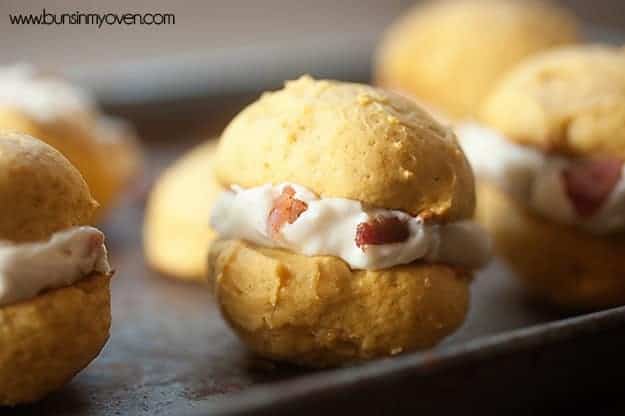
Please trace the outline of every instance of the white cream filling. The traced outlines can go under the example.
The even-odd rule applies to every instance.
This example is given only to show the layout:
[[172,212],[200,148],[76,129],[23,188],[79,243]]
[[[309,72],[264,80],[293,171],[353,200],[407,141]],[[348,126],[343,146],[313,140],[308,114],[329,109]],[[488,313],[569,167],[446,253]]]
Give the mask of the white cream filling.
[[562,177],[565,168],[575,162],[566,158],[548,155],[533,149],[510,142],[497,133],[487,128],[473,124],[464,124],[457,127],[456,131],[460,144],[472,166],[477,177],[492,183],[543,216],[559,223],[578,226],[592,233],[605,234],[625,230],[625,164],[619,181],[598,211],[589,217],[583,217],[578,214],[566,191],[566,187]]
[[62,80],[47,77],[41,74],[33,66],[22,64],[0,68],[0,107],[4,106],[22,111],[32,118],[41,122],[51,122],[61,118],[72,117],[73,121],[90,120],[95,111],[95,105],[91,97],[81,90]]
[[[358,201],[340,198],[320,198],[302,186],[291,184],[281,184],[276,186],[266,185],[248,189],[233,186],[231,191],[225,191],[213,208],[211,222],[212,226],[222,238],[245,240],[261,246],[284,248],[294,252],[310,256],[325,255],[339,257],[354,269],[382,269],[419,260],[449,264],[461,267],[474,268],[484,265],[490,259],[490,240],[482,229],[473,222],[466,221],[442,225],[425,225],[421,219],[397,210],[367,209]],[[395,217],[406,223],[410,234],[404,242],[357,247],[356,238],[358,225],[377,217]],[[307,209],[292,223],[285,223],[280,229],[279,238],[275,239],[269,234],[268,220],[275,201],[288,185],[295,190],[294,198],[307,203]]]
[[89,275],[94,272],[109,274],[111,270],[108,260],[103,234],[95,228],[85,226],[72,228],[54,234],[48,241],[29,243],[14,243],[7,241],[0,241],[0,307],[9,304],[33,298],[45,290],[68,286]]

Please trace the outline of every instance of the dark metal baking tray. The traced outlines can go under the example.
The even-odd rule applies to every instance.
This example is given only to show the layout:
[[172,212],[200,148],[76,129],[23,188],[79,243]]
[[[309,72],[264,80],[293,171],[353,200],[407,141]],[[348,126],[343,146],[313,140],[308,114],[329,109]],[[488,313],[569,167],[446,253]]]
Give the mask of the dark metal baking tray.
[[[125,203],[106,226],[113,263],[119,272],[113,283],[113,324],[111,338],[100,357],[63,390],[36,405],[17,409],[18,414],[116,415],[135,414],[243,414],[251,411],[262,414],[296,411],[305,414],[342,409],[356,409],[365,414],[387,411],[414,410],[437,412],[443,410],[519,408],[566,404],[572,394],[589,397],[621,387],[613,378],[625,369],[622,356],[625,349],[625,308],[568,318],[529,302],[504,266],[496,262],[478,275],[473,288],[473,303],[468,321],[458,333],[433,350],[374,362],[350,368],[312,372],[273,364],[250,356],[220,318],[210,294],[205,288],[169,280],[147,269],[142,258],[139,227],[142,217],[142,199]],[[168,143],[156,141],[148,149],[148,168],[153,174],[188,147],[188,141]]]
[[[445,414],[453,412],[497,414],[530,414],[544,410],[569,410],[592,409],[593,414],[618,406],[624,392],[619,377],[625,370],[625,307],[579,316],[565,316],[530,302],[504,265],[497,260],[478,275],[472,290],[473,304],[468,318],[461,330],[436,348],[342,369],[311,371],[272,363],[251,356],[223,322],[207,289],[167,279],[148,269],[142,259],[140,230],[144,201],[150,185],[161,169],[199,141],[218,133],[234,112],[253,97],[236,87],[213,94],[146,96],[145,101],[111,100],[109,108],[134,120],[146,142],[146,177],[143,185],[126,200],[103,227],[108,235],[112,261],[119,272],[113,282],[113,322],[111,338],[101,355],[67,387],[35,405],[0,410],[0,414],[100,415],[105,416],[133,414],[157,415],[174,414],[204,415],[353,413],[358,414]],[[339,72],[344,78],[363,79],[369,74],[361,65],[369,58],[361,56],[352,71]],[[279,73],[282,79],[296,75]]]

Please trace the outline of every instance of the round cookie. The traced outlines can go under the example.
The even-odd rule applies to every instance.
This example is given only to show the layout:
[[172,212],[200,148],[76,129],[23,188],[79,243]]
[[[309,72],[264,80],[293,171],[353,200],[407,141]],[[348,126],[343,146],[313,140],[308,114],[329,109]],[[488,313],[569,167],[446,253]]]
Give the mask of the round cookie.
[[625,236],[594,236],[572,227],[557,224],[542,218],[530,212],[518,202],[491,185],[480,183],[478,187],[479,198],[475,217],[493,236],[498,254],[503,256],[516,274],[521,278],[532,293],[539,298],[564,308],[581,310],[601,308],[623,304],[625,299]]
[[213,140],[199,146],[184,156],[165,171],[154,186],[146,208],[143,232],[144,251],[148,264],[168,276],[188,280],[206,282],[206,254],[215,235],[214,231],[210,228],[210,213],[212,205],[222,189],[218,184],[213,173],[213,160],[216,144]]
[[327,367],[397,354],[412,349],[430,347],[460,326],[468,310],[470,274],[444,265],[416,263],[378,271],[352,270],[340,259],[333,257],[309,257],[282,250],[263,248],[239,241],[218,241],[213,244],[209,258],[211,280],[218,304],[227,321],[251,349],[264,357],[314,367]]
[[0,239],[18,242],[45,240],[54,232],[70,227],[89,223],[97,205],[91,196],[89,189],[80,174],[60,153],[50,146],[29,136],[12,132],[0,131],[0,205],[3,211],[0,217]]
[[239,113],[224,131],[218,148],[215,165],[216,176],[225,188],[233,184],[249,187],[288,180],[306,187],[322,197],[339,197],[357,200],[371,206],[390,208],[442,221],[453,221],[471,216],[474,208],[474,187],[472,171],[451,130],[442,126],[407,98],[367,86],[323,80],[319,81],[305,76],[295,81],[287,82],[284,89],[268,93]]
[[85,367],[98,355],[108,338],[111,319],[110,306],[109,276],[95,274],[90,277],[82,279],[77,284],[47,292],[32,299],[0,308],[0,392],[0,406],[12,405],[37,401],[50,392],[59,389]]
[[375,64],[375,80],[378,85],[410,94],[425,101],[456,118],[467,118],[477,114],[482,101],[503,74],[525,57],[554,46],[576,42],[579,38],[577,19],[566,11],[544,2],[519,0],[447,0],[430,2],[415,7],[389,29],[379,47]]
[[502,80],[485,102],[482,111],[482,118],[484,122],[499,130],[511,140],[536,147],[548,152],[554,152],[574,156],[605,155],[625,159],[625,49],[599,45],[586,45],[555,50],[529,58],[521,63]]

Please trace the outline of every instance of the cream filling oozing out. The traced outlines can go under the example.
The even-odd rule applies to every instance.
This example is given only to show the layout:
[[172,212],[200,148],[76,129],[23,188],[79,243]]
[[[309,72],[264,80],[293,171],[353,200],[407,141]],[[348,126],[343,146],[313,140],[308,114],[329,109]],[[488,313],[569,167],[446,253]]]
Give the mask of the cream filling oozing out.
[[456,127],[459,142],[472,166],[477,177],[493,184],[508,193],[517,200],[527,205],[533,210],[544,217],[563,224],[578,226],[594,234],[607,234],[625,230],[625,164],[622,168],[620,178],[598,210],[590,216],[584,217],[579,214],[567,192],[563,177],[564,170],[576,162],[571,159],[550,155],[509,141],[496,132],[478,125],[468,123]]
[[[246,189],[235,186],[229,191],[224,192],[213,208],[211,222],[213,227],[222,238],[245,240],[261,246],[283,248],[309,256],[325,255],[339,257],[353,269],[381,269],[412,262],[419,259],[469,268],[475,268],[483,265],[490,259],[490,240],[482,229],[472,221],[463,221],[444,225],[424,224],[421,219],[396,210],[374,209],[365,208],[360,202],[341,198],[320,198],[302,186],[286,184],[267,185]],[[407,228],[407,238],[399,242],[384,244],[369,244],[358,246],[355,239],[359,225],[377,218],[391,218],[399,219]],[[276,200],[283,192],[286,186],[295,190],[294,198],[307,204],[307,208],[291,223],[283,223],[277,236],[271,234],[268,221]]]
[[53,289],[68,286],[95,272],[109,274],[111,270],[108,260],[103,233],[92,227],[85,226],[72,228],[54,234],[48,241],[28,243],[13,243],[9,241],[0,241],[0,306],[34,298],[44,290]]

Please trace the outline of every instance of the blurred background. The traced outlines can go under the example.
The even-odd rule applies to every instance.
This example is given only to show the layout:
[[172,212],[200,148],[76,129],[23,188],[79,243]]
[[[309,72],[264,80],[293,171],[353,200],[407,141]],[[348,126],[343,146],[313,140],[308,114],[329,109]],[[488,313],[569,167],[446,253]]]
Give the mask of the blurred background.
[[[361,80],[368,78],[370,56],[381,33],[393,20],[415,2],[410,0],[326,0],[304,1],[273,0],[255,1],[248,0],[134,1],[117,0],[101,1],[58,0],[45,2],[46,10],[53,13],[74,12],[120,13],[129,12],[174,13],[175,25],[149,26],[102,26],[69,25],[59,26],[11,25],[8,14],[40,13],[44,6],[40,0],[2,0],[0,7],[0,65],[17,61],[28,61],[65,71],[72,77],[94,89],[105,102],[127,102],[167,96],[243,91],[276,84],[280,80],[308,71],[320,76]],[[568,6],[591,25],[599,26],[603,32],[625,28],[625,5],[622,0],[559,0],[561,4]]]
[[[383,31],[400,15],[417,2],[412,0],[339,0],[292,1],[286,0],[192,0],[181,2],[161,0],[110,0],[105,2],[92,0],[60,0],[44,2],[35,0],[3,0],[0,5],[0,65],[15,62],[30,62],[64,74],[72,80],[94,92],[107,111],[133,120],[144,138],[169,137],[171,130],[180,133],[201,131],[200,136],[218,134],[230,117],[263,90],[279,88],[283,81],[307,72],[315,76],[355,81],[370,80],[372,55]],[[155,26],[136,25],[132,26],[116,25],[98,27],[89,25],[16,25],[10,23],[9,14],[40,14],[44,7],[48,13],[174,13],[176,24]],[[569,7],[587,23],[587,30],[602,39],[619,39],[618,32],[625,27],[625,6],[621,0],[562,0],[555,2]],[[160,123],[165,117],[167,129]]]

